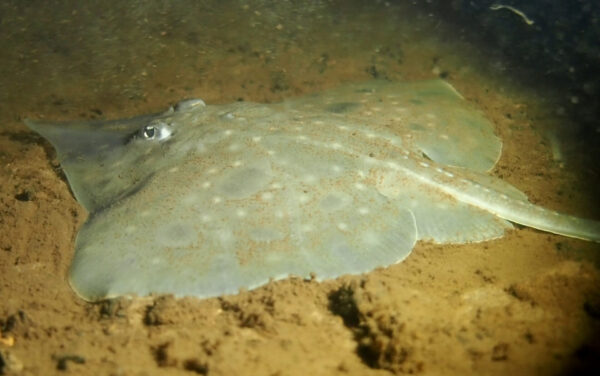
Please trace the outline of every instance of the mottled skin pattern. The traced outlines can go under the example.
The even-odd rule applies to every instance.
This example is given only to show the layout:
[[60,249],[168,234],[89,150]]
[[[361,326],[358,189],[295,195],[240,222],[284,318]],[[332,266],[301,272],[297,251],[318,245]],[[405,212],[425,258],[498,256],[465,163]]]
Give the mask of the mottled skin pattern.
[[377,81],[345,87],[272,105],[245,103],[209,107],[201,100],[184,101],[163,114],[99,123],[61,124],[27,123],[54,144],[76,197],[92,214],[78,235],[70,277],[72,286],[84,299],[91,300],[130,294],[168,293],[204,297],[233,293],[292,275],[322,279],[365,272],[404,260],[419,239],[443,243],[462,243],[500,238],[513,222],[568,236],[599,241],[600,223],[553,212],[531,204],[523,193],[486,173],[498,161],[502,145],[489,122],[445,82],[438,80],[406,84]]

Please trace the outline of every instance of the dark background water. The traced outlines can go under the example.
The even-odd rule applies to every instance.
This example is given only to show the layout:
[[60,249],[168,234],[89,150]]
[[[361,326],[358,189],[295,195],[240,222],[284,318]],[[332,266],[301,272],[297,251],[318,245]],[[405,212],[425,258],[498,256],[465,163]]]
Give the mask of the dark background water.
[[[457,26],[457,33],[455,37],[468,39],[486,51],[492,60],[499,59],[510,62],[503,68],[513,70],[519,77],[533,85],[549,85],[563,89],[564,109],[571,116],[584,124],[582,136],[598,137],[599,128],[598,119],[600,106],[600,2],[581,0],[566,1],[546,0],[517,1],[511,0],[503,2],[492,0],[471,1],[461,0],[446,1],[440,0],[430,0],[419,3],[431,12],[433,17],[439,17]],[[509,5],[523,12],[534,24],[528,25],[522,17],[506,9],[493,11],[489,8],[494,4]]]

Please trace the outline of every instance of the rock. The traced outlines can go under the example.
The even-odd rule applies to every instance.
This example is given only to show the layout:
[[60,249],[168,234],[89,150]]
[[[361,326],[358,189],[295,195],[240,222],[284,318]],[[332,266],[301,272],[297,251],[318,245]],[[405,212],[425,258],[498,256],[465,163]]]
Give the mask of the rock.
[[8,350],[0,350],[0,375],[20,373],[24,368],[23,364],[19,358],[12,352]]

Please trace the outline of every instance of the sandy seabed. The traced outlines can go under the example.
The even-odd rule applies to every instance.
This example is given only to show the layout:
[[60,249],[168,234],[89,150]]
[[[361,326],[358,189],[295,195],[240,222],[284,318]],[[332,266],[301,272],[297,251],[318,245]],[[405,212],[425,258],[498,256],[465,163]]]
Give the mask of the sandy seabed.
[[[239,100],[270,102],[330,88],[343,83],[373,79],[414,80],[443,76],[492,121],[504,143],[503,156],[492,173],[522,189],[532,202],[557,210],[592,218],[598,214],[590,198],[599,181],[598,170],[575,152],[571,159],[557,161],[547,134],[570,123],[557,109],[556,91],[523,85],[501,61],[462,41],[452,27],[408,6],[361,2],[307,2],[301,10],[286,2],[188,2],[186,6],[155,2],[144,7],[126,2],[81,5],[73,0],[51,8],[4,1],[3,5],[1,72],[0,141],[0,373],[24,375],[78,374],[101,375],[350,375],[391,374],[458,375],[551,375],[584,372],[596,366],[600,348],[600,273],[597,269],[599,245],[518,227],[499,240],[465,245],[418,244],[407,261],[366,274],[322,282],[292,278],[236,295],[203,300],[165,296],[113,300],[95,304],[86,303],[72,292],[66,280],[76,234],[88,214],[74,200],[51,145],[24,127],[23,118],[68,119],[118,118],[159,111],[184,98],[201,97],[208,103],[227,103]],[[576,143],[564,150],[578,150]]]

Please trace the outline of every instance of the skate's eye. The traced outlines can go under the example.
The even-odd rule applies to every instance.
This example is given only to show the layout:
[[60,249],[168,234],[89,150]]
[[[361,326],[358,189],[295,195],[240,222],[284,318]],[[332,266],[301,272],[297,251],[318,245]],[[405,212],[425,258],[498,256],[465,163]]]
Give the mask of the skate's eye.
[[142,131],[143,137],[147,139],[152,139],[154,138],[156,134],[156,130],[154,126],[150,125],[146,126],[145,126]]
[[162,141],[167,139],[173,134],[172,126],[163,121],[154,121],[142,127],[138,133],[140,138],[145,140],[149,140]]

